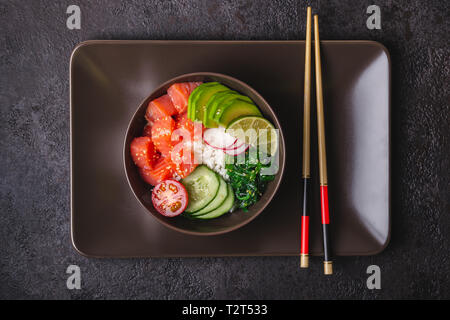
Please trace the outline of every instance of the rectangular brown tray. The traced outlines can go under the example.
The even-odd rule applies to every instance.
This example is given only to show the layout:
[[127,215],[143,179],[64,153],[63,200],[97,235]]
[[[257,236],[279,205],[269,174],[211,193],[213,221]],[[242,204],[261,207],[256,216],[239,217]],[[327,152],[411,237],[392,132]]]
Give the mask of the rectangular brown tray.
[[[113,257],[298,255],[300,246],[302,113],[303,105],[304,41],[131,41],[90,41],[82,43],[74,49],[70,64],[71,112],[71,228],[73,245],[80,254],[92,257]],[[125,177],[122,154],[126,129],[130,119],[142,100],[158,85],[177,75],[202,71],[225,73],[246,82],[260,93],[271,105],[278,117],[286,140],[286,165],[284,178],[272,202],[260,216],[246,226],[224,235],[203,237],[182,234],[165,227],[147,213],[134,197]],[[387,51],[380,43],[369,41],[322,41],[322,59],[327,146],[332,251],[336,255],[369,255],[378,253],[386,247],[390,237],[390,59]],[[312,137],[311,254],[321,254],[322,250],[317,172],[316,127],[312,126]],[[317,121],[313,112],[312,124]]]

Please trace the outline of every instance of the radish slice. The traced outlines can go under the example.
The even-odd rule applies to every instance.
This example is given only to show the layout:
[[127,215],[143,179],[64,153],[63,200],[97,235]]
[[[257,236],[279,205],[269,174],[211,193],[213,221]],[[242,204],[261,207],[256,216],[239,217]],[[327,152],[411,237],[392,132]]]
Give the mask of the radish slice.
[[223,151],[228,155],[237,156],[243,153],[248,149],[249,149],[250,145],[246,144],[243,144],[238,147],[239,148],[233,149],[229,149]]
[[237,139],[234,137],[226,133],[224,128],[212,128],[204,131],[203,135],[203,139],[205,143],[214,148],[223,150],[231,147],[236,143]]
[[228,151],[226,150],[231,151],[237,149],[243,146],[246,143],[241,142],[237,140],[236,141],[232,146],[231,146],[227,148],[224,148],[223,151]]

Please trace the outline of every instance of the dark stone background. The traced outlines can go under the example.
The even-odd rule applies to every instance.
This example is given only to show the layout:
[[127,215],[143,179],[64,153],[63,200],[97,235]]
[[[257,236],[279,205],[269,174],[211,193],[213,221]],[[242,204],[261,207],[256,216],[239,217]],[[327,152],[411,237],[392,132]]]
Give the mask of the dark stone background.
[[[306,1],[184,1],[91,1],[81,0],[59,1],[16,1],[0,0],[0,106],[1,132],[0,195],[0,298],[89,299],[95,298],[224,299],[243,298],[258,299],[349,298],[354,299],[393,298],[450,298],[449,141],[449,1],[349,1],[335,0],[310,1],[321,17],[321,39],[370,39],[380,41],[390,50],[392,61],[392,237],[389,247],[378,256],[337,258],[334,277],[322,276],[322,259],[313,259],[310,271],[299,270],[299,259],[295,257],[262,257],[104,260],[87,259],[77,254],[70,243],[69,135],[69,57],[76,44],[87,39],[231,39],[283,40],[304,39]],[[66,28],[66,7],[77,3],[82,9],[82,30],[72,32]],[[82,290],[66,290],[66,269],[69,264],[80,265],[82,273]],[[382,289],[371,291],[366,288],[366,267],[372,264],[380,265],[382,273]],[[365,23],[367,18],[366,9],[369,4],[378,4],[382,11],[382,30],[367,30]]]

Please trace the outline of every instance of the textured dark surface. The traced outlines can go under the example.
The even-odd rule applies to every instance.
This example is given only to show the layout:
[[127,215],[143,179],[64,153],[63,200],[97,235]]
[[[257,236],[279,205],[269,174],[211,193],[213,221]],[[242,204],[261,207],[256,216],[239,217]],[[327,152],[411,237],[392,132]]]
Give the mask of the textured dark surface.
[[[341,258],[335,262],[335,276],[323,277],[321,259],[313,259],[310,271],[299,270],[299,258],[284,257],[100,260],[83,258],[73,250],[70,239],[69,154],[69,91],[68,68],[71,51],[78,42],[91,39],[304,39],[305,3],[301,1],[95,1],[2,1],[0,5],[0,142],[1,146],[0,181],[0,298],[158,298],[162,299],[185,298],[283,298],[290,299],[313,298],[450,298],[450,212],[448,203],[449,181],[449,38],[448,1],[375,1],[382,9],[382,30],[368,30],[365,25],[367,7],[373,1],[310,1],[321,17],[321,39],[366,39],[380,41],[390,50],[392,62],[392,237],[389,247],[378,256]],[[66,29],[66,7],[77,3],[82,9],[82,30],[73,31]],[[82,274],[82,290],[69,291],[66,287],[66,269],[69,264],[79,264]],[[366,268],[372,264],[380,265],[382,275],[382,290],[366,289]]]

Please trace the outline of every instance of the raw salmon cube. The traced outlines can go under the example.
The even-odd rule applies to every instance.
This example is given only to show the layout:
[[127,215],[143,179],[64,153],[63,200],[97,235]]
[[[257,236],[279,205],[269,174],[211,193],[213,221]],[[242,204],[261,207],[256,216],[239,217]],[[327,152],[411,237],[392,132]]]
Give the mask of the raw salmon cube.
[[152,138],[151,137],[151,130],[152,126],[149,124],[148,124],[144,127],[143,132],[143,134],[141,135],[148,137]]
[[168,116],[156,120],[153,125],[151,131],[151,137],[156,149],[164,156],[169,156],[171,151],[173,147],[172,139],[172,134],[175,128],[175,122],[172,117]]
[[[194,122],[187,117],[187,113],[186,112],[176,117],[176,129],[183,129],[187,130],[188,135],[190,135],[190,140],[192,141],[196,141],[201,140],[203,136],[203,132],[205,128],[202,123],[198,122]],[[184,137],[185,133],[181,130],[180,135]]]
[[198,165],[195,160],[195,157],[192,144],[187,144],[181,143],[174,148],[171,153],[171,159],[173,163],[173,167],[175,172],[182,178],[184,178],[190,174]]
[[143,168],[147,167],[150,168],[153,166],[153,162],[155,161],[155,157],[157,156],[154,145],[150,137],[138,137],[133,140],[130,145],[130,150],[132,158],[134,162],[138,167]]
[[187,110],[188,104],[188,100],[191,93],[195,88],[201,84],[201,82],[185,82],[183,83],[176,83],[172,85],[172,86],[168,88],[167,92],[179,114],[183,113]]
[[139,171],[141,176],[144,181],[154,186],[163,181],[172,177],[174,171],[173,164],[169,158],[160,157],[155,163],[153,168],[140,168]]
[[166,94],[150,102],[147,108],[146,114],[145,116],[148,121],[153,122],[163,117],[172,116],[177,114],[177,110],[174,106],[170,97]]

